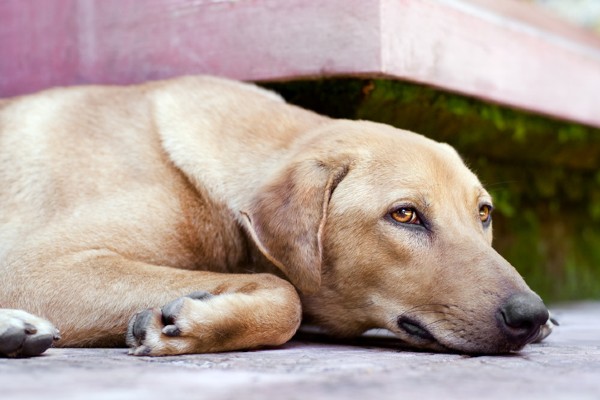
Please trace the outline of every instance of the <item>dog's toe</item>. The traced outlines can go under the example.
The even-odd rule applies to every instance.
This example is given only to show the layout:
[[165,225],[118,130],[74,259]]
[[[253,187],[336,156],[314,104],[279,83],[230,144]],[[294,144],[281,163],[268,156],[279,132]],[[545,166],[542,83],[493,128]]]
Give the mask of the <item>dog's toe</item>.
[[182,297],[168,303],[161,308],[162,317],[162,321],[165,327],[175,326],[175,322],[178,315],[179,314],[184,302],[184,298]]
[[[185,303],[192,300],[199,301],[208,300],[214,296],[210,293],[202,291],[198,291],[183,297],[178,298],[166,304],[161,308],[155,308],[149,309],[136,313],[129,321],[126,338],[126,343],[130,349],[129,354],[141,356],[148,355],[160,355],[166,353],[165,346],[168,339],[175,339],[183,335],[182,329],[177,323],[181,316]],[[171,346],[176,346],[172,342]],[[178,350],[168,350],[174,352]]]
[[23,329],[16,327],[10,327],[0,335],[0,355],[7,356],[17,355],[16,354],[22,346],[23,342],[25,341],[26,333]]
[[126,340],[127,344],[131,347],[135,347],[139,346],[143,343],[146,338],[148,328],[151,322],[154,320],[156,311],[152,309],[147,309],[142,311],[135,314],[129,321]]
[[53,335],[49,334],[45,334],[43,335],[27,335],[23,344],[22,347],[20,356],[26,357],[30,357],[39,355],[43,353],[52,346],[54,339]]
[[200,301],[207,300],[213,297],[211,293],[204,291],[196,291],[184,297],[181,297],[168,303],[161,308],[163,328],[162,333],[168,336],[174,337],[181,335],[181,329],[177,326],[176,321],[187,298]]

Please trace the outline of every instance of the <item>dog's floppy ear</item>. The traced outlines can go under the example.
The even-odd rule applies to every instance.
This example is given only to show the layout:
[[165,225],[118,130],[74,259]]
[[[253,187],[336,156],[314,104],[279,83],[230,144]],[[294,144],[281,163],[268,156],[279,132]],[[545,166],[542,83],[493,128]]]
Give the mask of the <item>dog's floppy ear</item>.
[[295,287],[305,294],[314,292],[319,288],[321,281],[322,247],[322,238],[329,202],[334,189],[348,172],[348,166],[328,166],[315,160],[307,160],[293,165],[277,176],[275,180],[266,186],[254,200],[250,210],[241,212],[249,233],[261,252],[288,277]]

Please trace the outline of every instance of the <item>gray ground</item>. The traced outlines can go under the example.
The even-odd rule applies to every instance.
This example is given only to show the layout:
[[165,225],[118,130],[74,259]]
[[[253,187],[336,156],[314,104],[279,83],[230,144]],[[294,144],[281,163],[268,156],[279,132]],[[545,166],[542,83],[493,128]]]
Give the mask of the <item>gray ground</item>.
[[297,339],[281,348],[250,352],[155,358],[127,356],[125,349],[50,349],[44,356],[31,359],[0,359],[0,399],[146,399],[260,399],[412,399],[519,399],[600,399],[600,303],[581,303],[553,308],[561,325],[544,344],[531,345],[515,355],[474,357],[404,351],[385,341],[338,344]]

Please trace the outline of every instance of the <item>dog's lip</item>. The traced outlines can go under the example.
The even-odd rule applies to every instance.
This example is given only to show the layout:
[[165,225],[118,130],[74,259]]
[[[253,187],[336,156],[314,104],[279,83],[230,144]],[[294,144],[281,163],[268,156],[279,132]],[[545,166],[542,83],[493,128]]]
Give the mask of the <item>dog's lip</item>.
[[534,342],[539,335],[542,327],[542,325],[541,325],[536,329],[532,330],[532,332],[525,338],[523,346],[530,343]]
[[398,327],[411,336],[424,340],[431,342],[435,342],[437,341],[430,331],[425,328],[422,324],[415,320],[409,317],[404,316],[400,316],[397,321]]

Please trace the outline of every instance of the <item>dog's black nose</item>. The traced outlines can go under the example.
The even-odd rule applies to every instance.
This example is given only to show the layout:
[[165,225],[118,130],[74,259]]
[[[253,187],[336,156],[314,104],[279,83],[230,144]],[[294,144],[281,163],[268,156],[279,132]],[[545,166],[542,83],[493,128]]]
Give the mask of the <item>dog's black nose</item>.
[[546,323],[549,317],[549,313],[546,307],[540,298],[532,292],[523,292],[511,295],[500,308],[498,318],[509,341],[515,345],[520,347],[528,343],[536,337],[540,327]]

